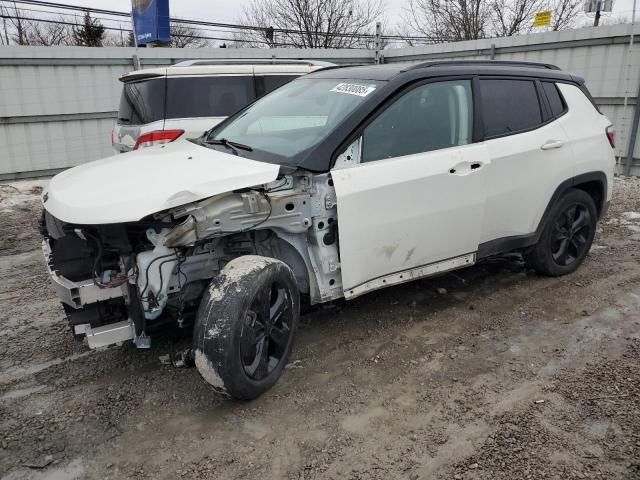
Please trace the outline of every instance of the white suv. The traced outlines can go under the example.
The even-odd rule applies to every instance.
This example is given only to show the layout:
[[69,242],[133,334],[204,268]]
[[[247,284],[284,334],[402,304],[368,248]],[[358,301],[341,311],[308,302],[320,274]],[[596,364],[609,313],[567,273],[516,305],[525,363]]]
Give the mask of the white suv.
[[275,89],[302,75],[334,64],[316,61],[275,59],[271,60],[190,60],[167,67],[146,69],[131,72],[119,78],[124,84],[116,123],[112,135],[112,145],[117,153],[174,141],[178,138],[191,138],[198,137],[228,116]]
[[91,348],[132,340],[139,347],[149,347],[149,337],[164,324],[194,325],[192,357],[205,381],[237,398],[255,398],[273,385],[284,370],[297,326],[301,297],[315,303],[359,296],[378,289],[472,265],[486,257],[512,251],[521,251],[529,265],[544,275],[566,275],[583,262],[611,196],[614,162],[612,126],[593,104],[582,79],[547,65],[492,62],[438,63],[330,68],[301,77],[238,112],[195,141],[180,141],[79,166],[54,176],[43,198],[45,210],[44,248],[53,281],[76,335],[85,336]]

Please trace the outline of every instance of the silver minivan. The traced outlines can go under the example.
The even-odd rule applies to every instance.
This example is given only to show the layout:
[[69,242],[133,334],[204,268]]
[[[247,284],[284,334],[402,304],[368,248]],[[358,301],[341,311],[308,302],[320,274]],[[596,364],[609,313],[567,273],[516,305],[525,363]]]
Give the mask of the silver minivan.
[[116,152],[122,153],[136,149],[174,141],[180,138],[193,138],[198,137],[231,114],[301,75],[333,65],[326,62],[299,60],[192,60],[178,63],[169,67],[155,68],[133,71],[120,77],[123,87],[117,120],[112,135],[112,145]]

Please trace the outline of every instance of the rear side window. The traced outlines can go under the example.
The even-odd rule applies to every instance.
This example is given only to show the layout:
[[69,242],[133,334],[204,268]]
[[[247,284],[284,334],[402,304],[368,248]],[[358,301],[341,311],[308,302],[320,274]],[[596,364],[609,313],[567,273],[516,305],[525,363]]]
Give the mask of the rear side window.
[[145,124],[164,119],[165,81],[164,77],[142,81],[125,83],[121,97],[117,123],[123,125],[140,125]]
[[560,116],[564,112],[565,108],[564,103],[561,96],[555,83],[551,82],[542,82],[542,87],[544,91],[550,106],[551,110],[551,114],[553,118]]
[[485,130],[485,136],[490,137],[500,136],[533,128],[542,123],[542,117],[540,105],[534,81],[528,80],[494,79],[480,80],[482,112]]
[[256,99],[252,76],[231,76],[227,77],[191,77],[167,78],[166,118],[218,117],[231,115]]
[[265,75],[261,76],[259,75],[255,77],[256,93],[258,98],[259,98],[288,83],[299,76],[295,75]]

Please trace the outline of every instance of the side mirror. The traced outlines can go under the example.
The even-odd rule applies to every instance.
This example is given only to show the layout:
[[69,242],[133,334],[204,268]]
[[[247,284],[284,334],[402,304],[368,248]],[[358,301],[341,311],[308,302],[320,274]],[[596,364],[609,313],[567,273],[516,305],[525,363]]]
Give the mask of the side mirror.
[[351,167],[359,164],[361,159],[362,147],[362,136],[361,136],[351,144],[347,148],[344,152],[337,157],[334,167],[334,169],[342,169]]

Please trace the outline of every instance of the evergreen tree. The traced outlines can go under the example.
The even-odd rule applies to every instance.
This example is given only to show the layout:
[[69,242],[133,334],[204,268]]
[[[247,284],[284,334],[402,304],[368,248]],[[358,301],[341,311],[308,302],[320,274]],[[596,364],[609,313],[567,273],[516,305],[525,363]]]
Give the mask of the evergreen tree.
[[92,19],[88,11],[85,13],[83,25],[74,27],[73,32],[73,37],[75,45],[79,46],[96,47],[102,47],[105,34],[105,28],[98,19]]

